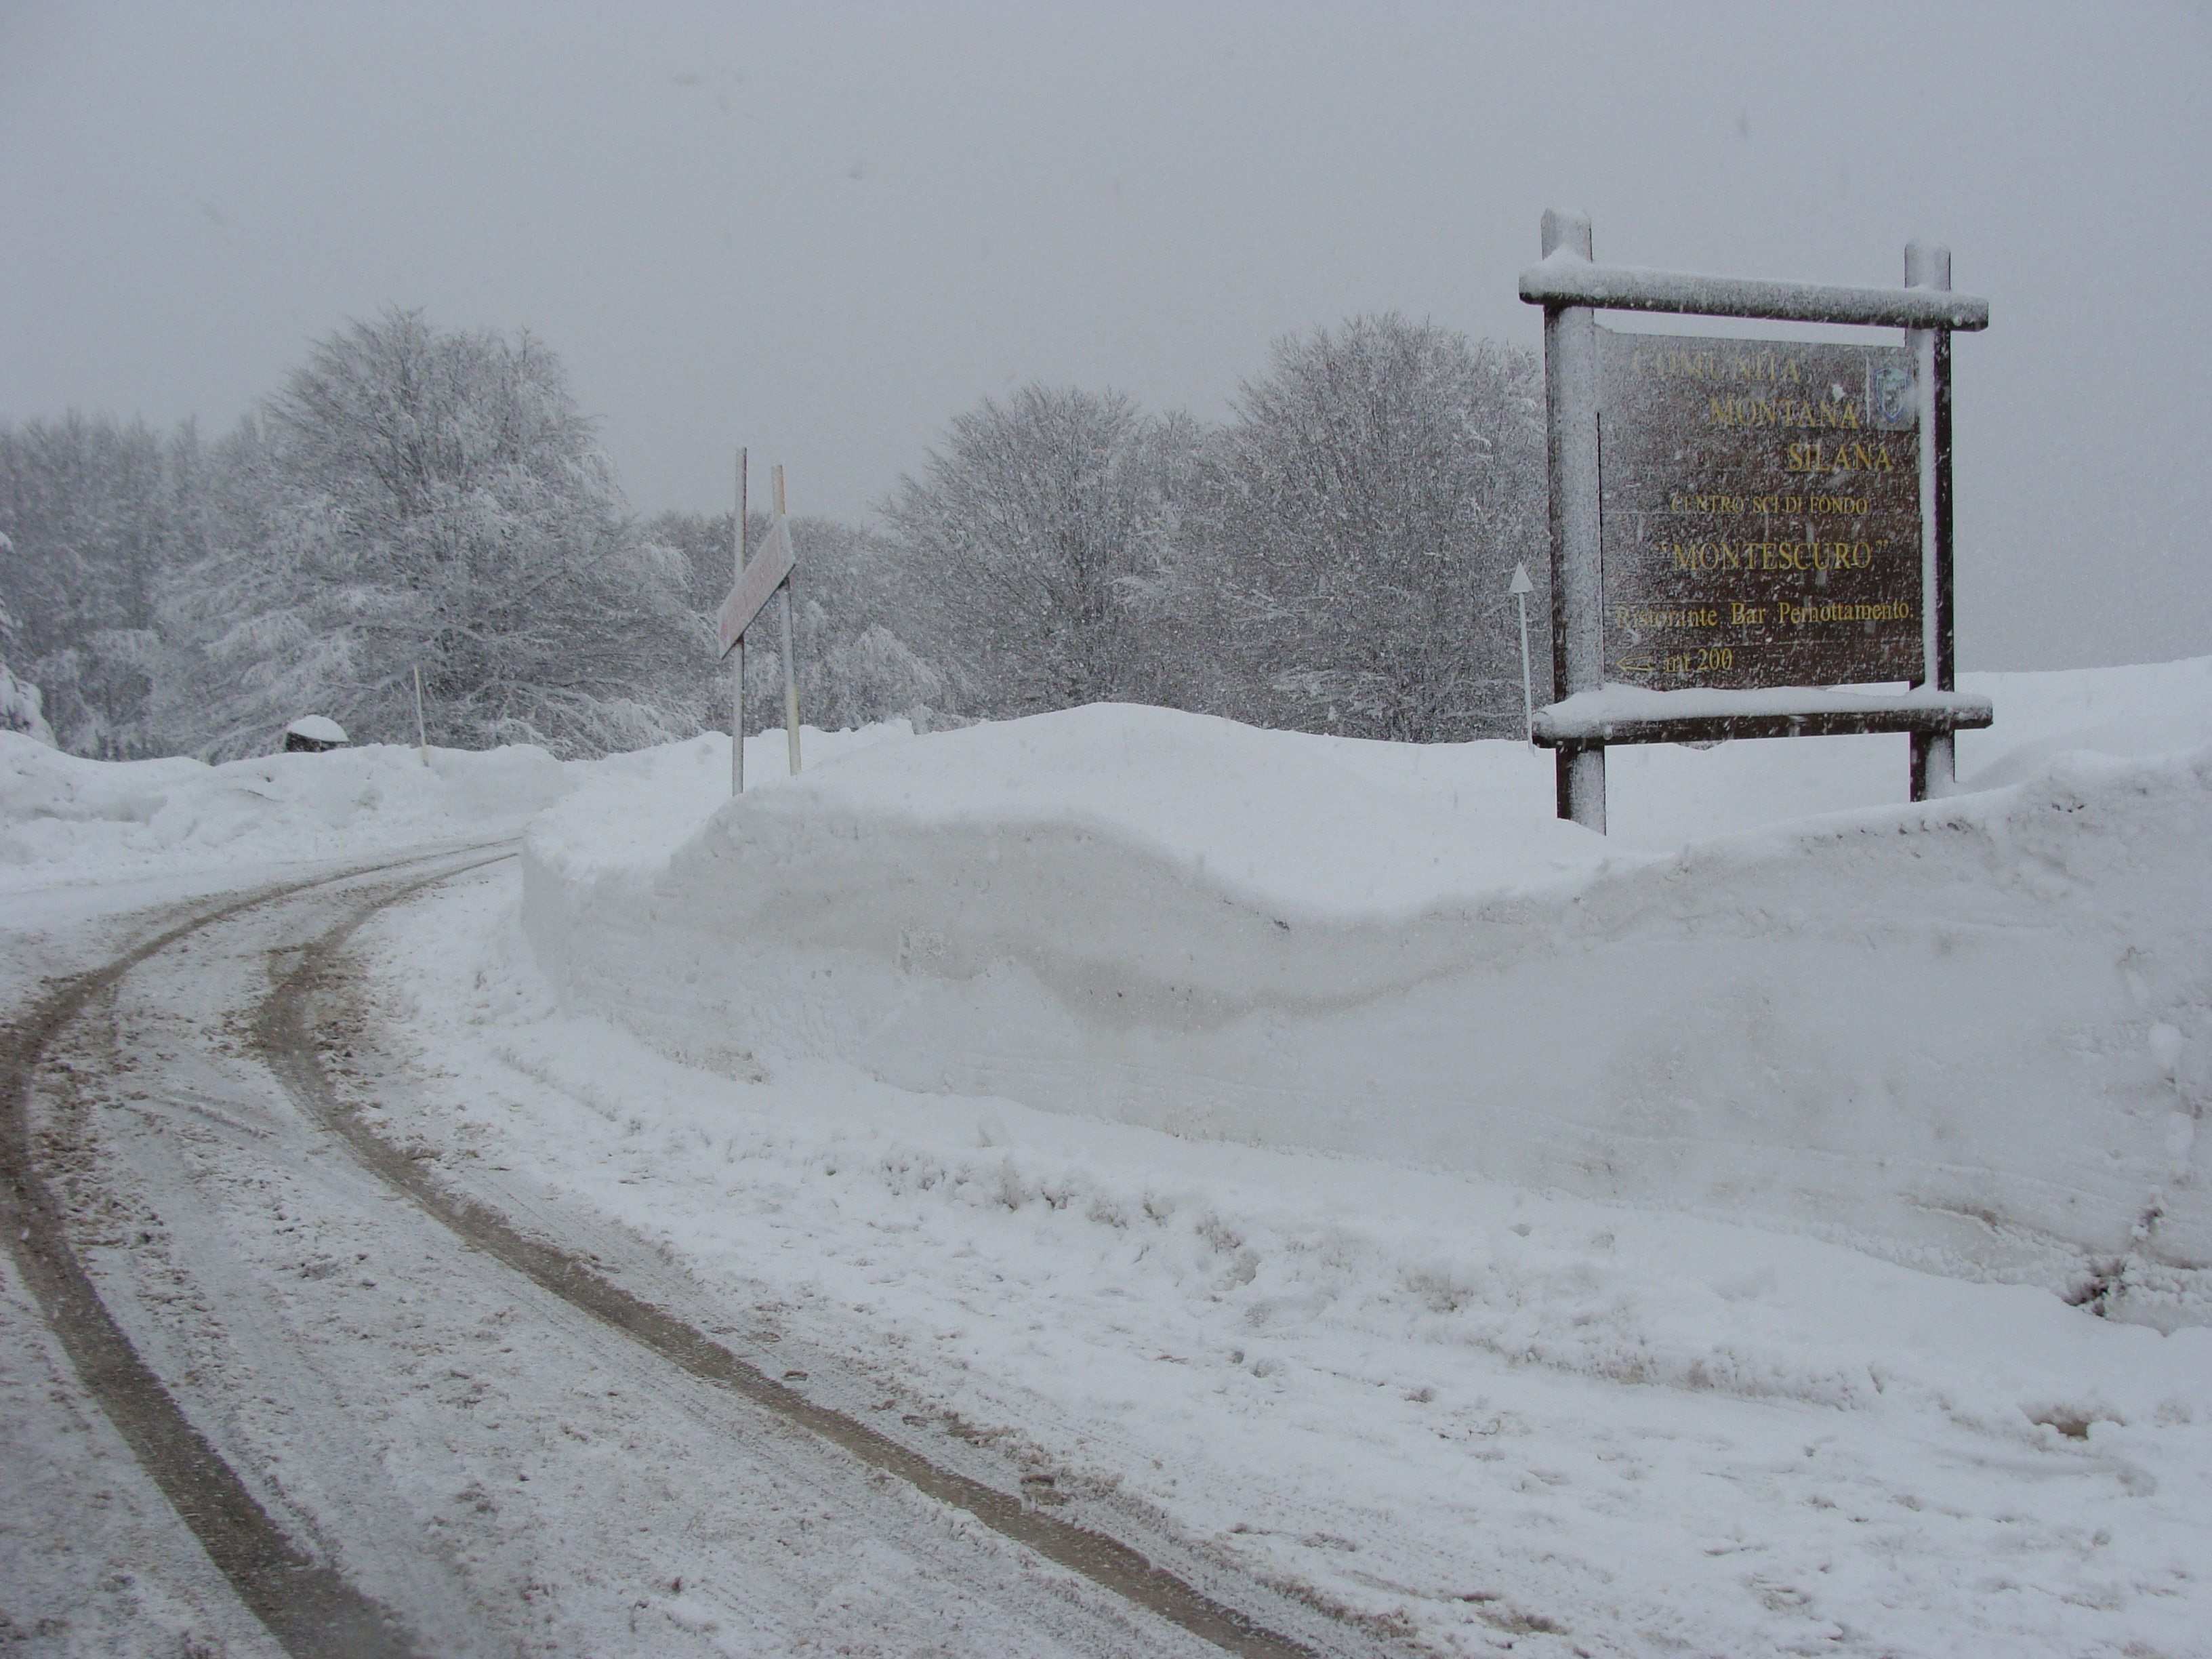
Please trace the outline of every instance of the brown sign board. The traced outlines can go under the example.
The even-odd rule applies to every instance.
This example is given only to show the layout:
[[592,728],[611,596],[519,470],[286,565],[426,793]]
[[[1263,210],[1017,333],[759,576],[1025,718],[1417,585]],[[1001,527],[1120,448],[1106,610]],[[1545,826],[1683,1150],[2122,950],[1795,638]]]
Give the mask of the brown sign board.
[[1659,690],[1833,685],[1923,679],[1918,405],[1911,352],[1901,347],[1632,334],[1598,328],[1605,679]]

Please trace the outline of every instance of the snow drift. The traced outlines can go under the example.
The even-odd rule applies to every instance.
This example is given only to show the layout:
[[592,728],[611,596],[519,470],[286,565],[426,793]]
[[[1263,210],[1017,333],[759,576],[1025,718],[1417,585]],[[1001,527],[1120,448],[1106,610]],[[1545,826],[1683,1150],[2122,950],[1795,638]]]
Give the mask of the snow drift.
[[334,857],[504,827],[511,830],[570,787],[568,770],[543,749],[518,745],[479,753],[432,748],[427,765],[416,748],[384,745],[264,756],[214,767],[188,757],[107,763],[67,755],[20,734],[0,731],[0,890],[215,863]]
[[[1548,817],[1548,764],[1508,744],[1411,750],[1249,729],[1160,710],[1104,706],[879,746],[712,810],[699,793],[584,791],[539,822],[526,848],[525,918],[536,954],[573,1006],[612,1015],[670,1054],[715,1065],[835,1056],[907,1089],[983,1096],[1197,1135],[1360,1153],[1636,1203],[1717,1210],[1842,1234],[1937,1267],[2042,1281],[2160,1322],[2202,1319],[2212,1239],[2197,1129],[2210,1073],[2212,750],[2133,760],[2075,749],[2018,760],[2093,713],[2142,745],[2203,737],[2208,664],[2130,673],[2162,694],[2157,708],[2036,684],[2009,702],[2050,711],[1984,768],[2021,781],[1936,804],[1863,808],[1652,852],[1623,850]],[[1723,779],[1705,755],[1638,756],[1639,787],[1685,795]],[[2011,683],[2086,677],[1987,677],[2005,719]]]

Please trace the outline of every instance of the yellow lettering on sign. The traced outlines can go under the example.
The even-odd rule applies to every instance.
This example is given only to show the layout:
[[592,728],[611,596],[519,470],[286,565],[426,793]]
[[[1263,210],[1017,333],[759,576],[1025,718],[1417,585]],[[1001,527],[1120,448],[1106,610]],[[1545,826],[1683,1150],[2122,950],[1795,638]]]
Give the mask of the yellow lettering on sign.
[[1869,568],[1875,560],[1871,543],[1833,541],[1732,541],[1715,540],[1665,544],[1677,571],[1760,570],[1826,571]]
[[1674,491],[1669,495],[1668,510],[1677,514],[1741,514],[1745,511],[1746,498],[1741,495],[1711,493]]
[[1686,653],[1662,656],[1660,660],[1662,672],[1693,673],[1729,669],[1734,665],[1732,647],[1702,647]]
[[[1808,441],[1790,443],[1786,452],[1784,471],[1838,473],[1855,471],[1891,472],[1896,470],[1887,443],[1860,441],[1838,443],[1832,453],[1824,441]],[[1826,497],[1831,501],[1843,498]]]
[[1846,399],[1814,403],[1793,399],[1715,396],[1708,400],[1708,422],[1712,425],[1736,428],[1773,427],[1860,428],[1863,425],[1856,401]]
[[1677,345],[1662,345],[1638,348],[1630,356],[1632,372],[1641,376],[1667,379],[1753,381],[1775,385],[1801,384],[1800,359],[1769,349],[1747,350],[1725,348],[1697,349]]
[[1678,609],[1639,606],[1628,609],[1617,618],[1620,625],[1636,629],[1711,627],[1719,624],[1718,608],[1693,606]]
[[1785,599],[1777,605],[1778,621],[1794,625],[1828,623],[1911,622],[1913,618],[1913,608],[1908,601],[1864,603],[1811,602],[1796,605]]

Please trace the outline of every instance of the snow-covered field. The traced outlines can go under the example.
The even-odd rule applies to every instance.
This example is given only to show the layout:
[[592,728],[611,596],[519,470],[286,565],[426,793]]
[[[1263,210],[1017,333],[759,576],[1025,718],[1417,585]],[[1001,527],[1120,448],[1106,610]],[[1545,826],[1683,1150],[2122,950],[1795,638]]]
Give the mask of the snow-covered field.
[[94,767],[0,738],[0,904],[28,909],[123,874],[173,881],[530,823],[521,873],[431,896],[366,934],[398,1036],[434,1083],[413,1132],[446,1154],[619,1219],[880,1389],[886,1406],[1001,1440],[1065,1493],[1132,1506],[1212,1551],[1450,1653],[2212,1654],[2212,1229],[2201,1120],[2212,1073],[2212,660],[2077,673],[1967,677],[1999,724],[1960,739],[1961,795],[1905,805],[1902,738],[1613,750],[1610,840],[1552,818],[1550,759],[1508,743],[1415,749],[1248,730],[1159,711],[1106,707],[920,738],[898,729],[809,738],[810,770],[784,780],[779,733],[748,745],[753,793],[727,801],[727,743],[711,738],[596,763],[379,750],[205,767]]
[[2027,1279],[2159,1323],[2205,1320],[2212,1219],[2193,1142],[2212,1067],[2203,941],[2211,898],[2204,664],[2136,673],[2142,713],[2086,708],[2163,758],[2081,751],[2045,714],[2021,745],[1965,766],[2017,782],[1918,807],[1836,802],[1839,774],[1868,801],[1899,793],[1903,738],[1619,751],[1613,793],[1632,829],[1610,842],[1548,816],[1548,758],[1505,743],[1413,748],[1267,732],[1161,710],[1101,706],[882,748],[724,806],[708,747],[653,755],[647,788],[605,772],[538,822],[526,844],[524,917],[535,957],[570,1010],[607,1014],[679,1060],[739,1052],[778,1075],[796,1060],[836,1060],[897,1087],[1144,1126],[1182,1137],[1359,1154],[1641,1205],[1763,1218],[1952,1272]]

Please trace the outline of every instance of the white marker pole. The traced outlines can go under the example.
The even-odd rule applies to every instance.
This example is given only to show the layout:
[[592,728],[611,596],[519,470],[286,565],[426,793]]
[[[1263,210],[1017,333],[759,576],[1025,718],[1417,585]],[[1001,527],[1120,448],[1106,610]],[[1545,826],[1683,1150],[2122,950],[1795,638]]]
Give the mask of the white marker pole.
[[[795,775],[801,770],[799,716],[793,640],[791,579],[787,574],[779,589],[781,637],[783,664],[789,775]],[[779,465],[773,471],[776,512],[780,517],[786,514],[783,467]]]
[[[732,687],[732,795],[741,795],[744,791],[744,638],[741,632],[734,644]],[[747,523],[747,450],[741,447],[738,453],[736,523],[733,536],[735,579],[742,580],[746,559]]]
[[1527,604],[1528,596],[1533,591],[1533,584],[1523,562],[1516,564],[1509,590],[1516,599],[1519,615],[1520,646],[1524,696],[1524,723],[1527,740],[1533,750],[1533,693]]
[[421,676],[419,664],[415,665],[413,671],[415,698],[418,732],[418,750],[422,765],[428,768],[427,745]]

